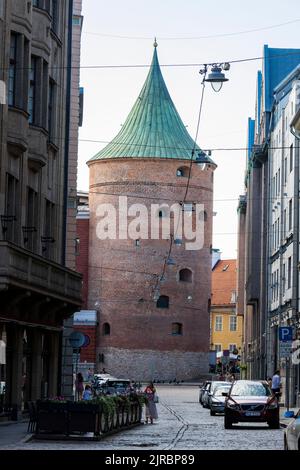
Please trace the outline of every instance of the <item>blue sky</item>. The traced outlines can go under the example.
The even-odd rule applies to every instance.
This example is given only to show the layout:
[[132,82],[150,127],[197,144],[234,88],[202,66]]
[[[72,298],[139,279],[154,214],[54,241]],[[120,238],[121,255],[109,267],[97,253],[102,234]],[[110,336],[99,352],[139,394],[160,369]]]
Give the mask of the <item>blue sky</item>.
[[[82,40],[82,65],[111,65],[150,64],[153,51],[153,38],[157,35],[159,60],[161,64],[201,63],[232,60],[261,56],[264,43],[274,47],[300,47],[299,27],[300,23],[300,5],[298,0],[275,0],[243,2],[234,0],[208,2],[201,0],[113,0],[109,2],[100,0],[84,0],[84,24]],[[233,65],[227,75],[230,80],[219,93],[213,92],[209,85],[206,89],[198,143],[203,149],[234,148],[244,148],[246,144],[247,117],[254,115],[255,103],[256,74],[262,63],[258,60]],[[81,69],[81,84],[85,89],[84,123],[79,138],[103,141],[109,141],[116,135],[135,101],[149,71],[144,68],[108,68],[104,69]],[[212,156],[218,167],[215,173],[214,206],[217,215],[214,219],[214,246],[222,251],[222,258],[235,258],[237,246],[237,198],[243,191],[246,150],[213,151]],[[162,71],[171,96],[192,137],[195,136],[201,89],[201,79],[198,67],[162,67]],[[85,162],[106,144],[80,142],[78,189],[88,190],[88,170]],[[193,37],[226,34],[267,27],[299,19],[299,22],[250,33],[200,39],[185,39]],[[120,38],[111,36],[126,36],[133,39]]]

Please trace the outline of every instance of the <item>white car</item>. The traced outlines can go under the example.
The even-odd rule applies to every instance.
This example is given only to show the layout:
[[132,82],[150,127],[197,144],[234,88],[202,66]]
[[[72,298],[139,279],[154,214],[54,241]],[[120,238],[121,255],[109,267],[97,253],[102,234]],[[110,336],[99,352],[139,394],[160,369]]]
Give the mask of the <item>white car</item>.
[[300,408],[298,412],[292,419],[285,430],[284,437],[284,446],[285,450],[300,450]]

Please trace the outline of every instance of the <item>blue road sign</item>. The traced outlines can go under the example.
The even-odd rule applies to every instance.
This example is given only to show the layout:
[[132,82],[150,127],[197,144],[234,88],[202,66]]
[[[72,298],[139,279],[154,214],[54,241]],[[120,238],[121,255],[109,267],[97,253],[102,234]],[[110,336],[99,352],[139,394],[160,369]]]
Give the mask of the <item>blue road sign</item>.
[[293,337],[293,327],[289,326],[291,327],[285,326],[287,327],[279,327],[279,341],[283,342],[292,341]]
[[69,337],[69,341],[72,347],[76,349],[80,348],[84,345],[86,340],[85,335],[81,332],[77,331],[73,331]]

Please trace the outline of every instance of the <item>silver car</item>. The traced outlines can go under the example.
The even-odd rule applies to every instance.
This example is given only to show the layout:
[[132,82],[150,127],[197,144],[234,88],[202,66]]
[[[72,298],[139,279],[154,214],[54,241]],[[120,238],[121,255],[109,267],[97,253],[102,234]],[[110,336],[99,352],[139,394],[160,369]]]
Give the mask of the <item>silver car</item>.
[[300,450],[300,408],[298,412],[298,413],[293,416],[291,416],[292,419],[285,430],[284,437],[284,446],[285,450]]
[[202,404],[204,408],[210,408],[210,398],[213,394],[216,387],[220,385],[230,384],[230,385],[232,384],[224,381],[213,381],[209,384],[208,384],[206,389],[202,397]]
[[230,383],[224,383],[224,384],[216,386],[213,393],[209,395],[209,399],[210,415],[214,417],[216,413],[224,413],[225,406],[225,402],[226,398],[223,394],[224,393],[228,393],[230,389],[232,384]]

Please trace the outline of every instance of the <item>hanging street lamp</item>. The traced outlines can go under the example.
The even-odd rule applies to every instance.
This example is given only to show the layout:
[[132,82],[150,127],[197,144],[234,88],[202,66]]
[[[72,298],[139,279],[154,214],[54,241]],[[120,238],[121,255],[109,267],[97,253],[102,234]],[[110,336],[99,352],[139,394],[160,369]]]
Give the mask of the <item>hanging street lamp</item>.
[[[213,64],[209,65],[205,65],[203,69],[200,70],[200,74],[204,74],[204,80],[202,81],[210,83],[212,87],[215,92],[219,92],[221,89],[223,85],[223,83],[227,82],[229,79],[224,76],[226,75],[222,72],[225,71],[229,71],[230,69],[230,64],[227,62],[223,63]],[[207,70],[208,72],[208,67],[211,67],[211,70],[206,79]]]

